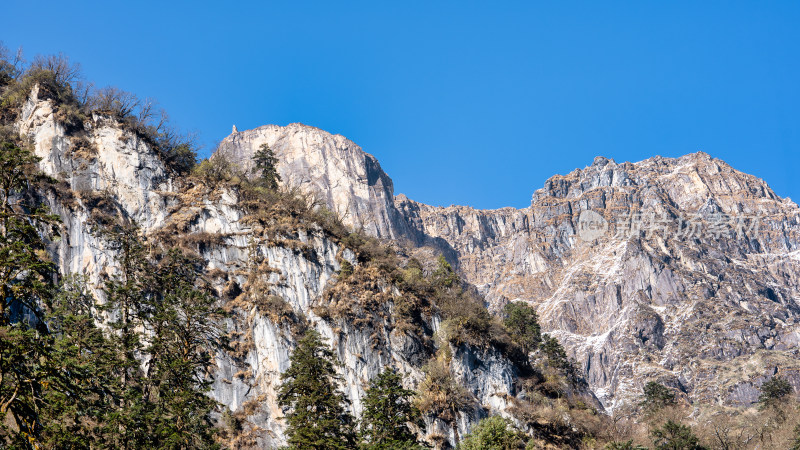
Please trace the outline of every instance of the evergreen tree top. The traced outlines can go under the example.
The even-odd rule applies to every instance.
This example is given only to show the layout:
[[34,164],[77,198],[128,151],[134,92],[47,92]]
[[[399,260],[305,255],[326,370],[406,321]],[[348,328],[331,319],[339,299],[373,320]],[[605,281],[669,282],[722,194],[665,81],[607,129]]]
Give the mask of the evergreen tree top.
[[286,413],[287,428],[286,435],[291,449],[341,449],[352,448],[355,444],[354,420],[347,408],[349,403],[339,389],[341,380],[336,371],[336,362],[333,351],[324,343],[319,333],[311,328],[300,340],[290,359],[290,368],[281,376],[282,382],[278,395],[278,403]]

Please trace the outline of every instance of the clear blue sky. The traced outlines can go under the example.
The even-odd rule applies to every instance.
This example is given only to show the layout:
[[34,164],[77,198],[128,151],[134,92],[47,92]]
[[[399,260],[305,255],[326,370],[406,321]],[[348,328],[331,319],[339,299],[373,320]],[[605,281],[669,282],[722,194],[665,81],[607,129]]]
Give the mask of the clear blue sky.
[[800,185],[796,176],[800,160],[800,1],[607,1],[507,2],[485,7],[488,2],[218,2],[51,2],[4,0],[0,6],[0,38],[9,48],[23,46],[27,55],[62,52],[81,63],[87,79],[157,99],[181,128],[198,132],[207,152],[236,125],[242,130],[265,124],[307,123],[349,137],[378,158],[395,183],[396,192],[433,205],[465,204],[483,208],[529,205],[531,194],[550,176],[590,164],[596,154],[634,162],[654,155],[675,156],[702,150],[767,180],[777,193],[800,201]]

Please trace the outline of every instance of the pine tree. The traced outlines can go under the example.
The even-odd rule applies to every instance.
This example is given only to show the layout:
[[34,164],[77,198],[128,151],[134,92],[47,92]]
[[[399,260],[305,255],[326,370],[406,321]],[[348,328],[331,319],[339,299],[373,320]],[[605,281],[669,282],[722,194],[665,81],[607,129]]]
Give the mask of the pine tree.
[[504,324],[510,335],[523,349],[527,353],[536,349],[542,340],[540,326],[538,323],[538,317],[534,308],[523,302],[513,302],[505,305],[504,310],[506,317],[504,320]]
[[387,369],[372,380],[362,401],[364,406],[361,421],[361,429],[362,447],[366,449],[408,449],[417,445],[416,437],[407,424],[421,425],[421,414],[411,401],[416,392],[402,388],[400,375],[395,370]]
[[54,266],[47,256],[40,232],[54,232],[59,217],[50,214],[43,206],[27,201],[33,198],[31,187],[48,179],[36,169],[37,158],[28,150],[9,142],[1,142],[0,147],[0,446],[6,445],[27,448],[39,445],[43,425],[40,415],[48,385],[47,380],[51,372],[50,357],[51,345],[45,325],[42,305],[49,303],[54,291],[53,282]]
[[115,415],[120,386],[116,370],[122,362],[117,359],[117,353],[112,343],[95,323],[100,319],[95,315],[94,298],[86,286],[84,278],[66,277],[53,301],[52,310],[48,315],[47,326],[53,337],[52,351],[49,360],[50,376],[47,383],[53,388],[44,391],[44,406],[40,411],[43,423],[42,440],[46,448],[86,448],[107,446],[109,439],[103,425]]
[[321,450],[354,448],[355,442],[353,419],[346,407],[347,401],[338,388],[340,381],[335,369],[334,355],[331,349],[325,345],[317,331],[309,330],[299,342],[290,359],[290,368],[281,376],[282,382],[278,397],[279,404],[286,413],[287,428],[286,434],[290,449],[305,449],[312,448]]
[[699,440],[693,433],[690,427],[668,420],[662,427],[654,429],[651,433],[653,440],[655,450],[702,450],[706,448],[699,444]]
[[259,173],[258,184],[261,186],[271,190],[276,190],[281,179],[276,167],[278,160],[271,148],[265,143],[259,149],[254,155],[253,160],[255,165],[254,170]]
[[212,380],[207,374],[213,370],[213,355],[223,344],[222,331],[219,325],[224,316],[209,288],[199,276],[202,265],[196,260],[177,250],[171,250],[155,269],[155,288],[159,294],[153,296],[153,314],[147,319],[154,334],[146,351],[150,356],[148,379],[152,400],[156,405],[160,422],[156,424],[155,431],[163,446],[169,448],[214,448],[214,430],[211,415],[217,406],[216,402],[205,394],[210,390]]

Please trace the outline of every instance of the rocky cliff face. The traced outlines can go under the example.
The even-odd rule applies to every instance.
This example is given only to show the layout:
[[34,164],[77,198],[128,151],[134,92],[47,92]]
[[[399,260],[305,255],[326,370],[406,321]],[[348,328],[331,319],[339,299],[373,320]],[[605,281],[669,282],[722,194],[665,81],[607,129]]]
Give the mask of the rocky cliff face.
[[[359,219],[359,209],[352,209],[351,223],[378,221],[370,230],[378,236],[409,237],[414,244],[442,251],[458,264],[459,272],[486,297],[490,308],[496,311],[508,301],[522,300],[537,306],[544,329],[558,337],[584,369],[589,384],[607,409],[634,403],[645,381],[655,379],[684,391],[689,399],[732,404],[749,404],[756,400],[758,384],[778,370],[800,388],[797,357],[800,265],[800,210],[794,202],[778,197],[763,180],[737,171],[721,161],[699,152],[676,159],[656,157],[637,163],[621,163],[598,156],[589,167],[547,180],[544,187],[533,194],[530,208],[483,211],[461,206],[431,207],[398,195],[391,206],[385,202],[391,182],[385,174],[374,176],[386,189],[381,192],[377,216],[374,209]],[[315,129],[304,130],[315,138],[284,141],[280,154],[323,154],[329,143],[345,141]],[[363,179],[359,171],[343,173],[349,182],[311,175],[312,183],[322,192]],[[285,128],[267,127],[230,136],[226,143],[267,129],[278,135],[298,133],[298,125]],[[347,192],[342,196],[327,196],[328,206],[337,210],[357,202],[357,196]],[[373,159],[352,145],[346,160]],[[288,161],[282,170],[290,180],[306,175],[306,169],[295,174]],[[583,237],[582,226],[591,227],[593,218],[598,229]]]
[[268,145],[274,152],[279,161],[278,170],[284,186],[296,187],[313,194],[322,202],[343,219],[344,223],[378,237],[390,239],[407,238],[409,231],[405,222],[393,206],[393,184],[389,176],[384,173],[375,157],[366,153],[353,142],[340,135],[334,135],[313,127],[300,124],[292,124],[285,127],[270,125],[240,132],[235,132],[222,141],[215,155],[223,156],[252,173],[252,156],[264,144]]
[[[356,417],[362,410],[361,399],[370,379],[390,366],[398,369],[412,388],[423,379],[422,367],[432,351],[420,339],[431,340],[440,323],[436,316],[428,316],[420,334],[402,332],[393,321],[391,300],[381,304],[382,314],[320,317],[314,310],[335,304],[358,305],[358,297],[323,295],[335,284],[342,260],[359,267],[357,257],[314,223],[272,230],[247,219],[238,191],[229,187],[216,189],[188,184],[172,176],[150,145],[112,120],[95,115],[80,133],[69,133],[56,119],[51,101],[38,100],[35,89],[15,126],[33,146],[42,170],[60,182],[45,200],[64,222],[63,239],[49,244],[62,273],[84,274],[100,298],[103,279],[114,274],[117,254],[94,229],[100,216],[110,214],[138,224],[143,238],[164,240],[190,247],[205,259],[207,272],[232,312],[228,325],[234,338],[233,351],[218,354],[217,371],[211,395],[253,425],[245,431],[258,447],[269,448],[284,445],[282,413],[275,400],[281,373],[286,370],[301,326],[313,326],[330,343],[340,361],[345,394]],[[235,149],[255,149],[264,139],[280,156],[283,182],[322,194],[332,209],[339,206],[350,213],[350,223],[381,237],[402,234],[389,219],[400,217],[391,205],[391,181],[380,169],[376,161],[341,136],[334,137],[310,127],[297,125],[284,128],[268,127],[224,141],[233,158],[245,158]],[[508,397],[514,394],[515,367],[494,349],[476,350],[452,347],[451,369],[460,385],[467,387],[477,407],[459,414],[457,428],[462,437],[477,420],[491,411],[504,413]],[[452,442],[455,434],[450,424],[429,419],[421,435],[439,435]],[[396,295],[396,289],[389,282],[376,284],[376,294]],[[258,303],[258,298],[274,301],[268,306]]]
[[[589,167],[549,179],[534,195],[530,208],[481,211],[466,207],[435,208],[393,194],[393,184],[374,158],[343,137],[298,124],[285,127],[267,126],[232,134],[222,142],[219,153],[248,169],[253,152],[266,143],[277,153],[282,183],[315,193],[328,208],[374,236],[407,242],[419,249],[441,251],[453,259],[463,277],[485,295],[490,309],[497,311],[507,301],[522,300],[537,306],[543,328],[558,338],[580,365],[592,390],[609,411],[633,403],[647,380],[655,379],[684,391],[688,399],[747,405],[757,398],[757,386],[777,369],[800,388],[797,358],[800,335],[800,210],[794,202],[777,197],[766,184],[702,153],[676,159],[654,158],[633,164],[599,158]],[[89,226],[98,210],[111,211],[139,224],[145,236],[169,235],[193,247],[203,257],[221,295],[237,306],[229,326],[240,338],[236,354],[219,354],[218,375],[211,395],[235,411],[244,411],[260,429],[253,430],[262,446],[284,443],[274,393],[296,340],[295,317],[302,315],[329,340],[343,364],[345,392],[358,414],[366,382],[386,366],[398,368],[412,386],[422,378],[421,366],[428,354],[422,338],[430,339],[439,326],[436,316],[426,317],[423,338],[399,331],[393,322],[390,300],[366,321],[316,313],[331,300],[324,293],[335,283],[342,260],[359,265],[352,253],[318,227],[308,226],[274,232],[247,221],[236,189],[206,189],[184,184],[172,177],[149,145],[113,121],[95,115],[82,135],[67,132],[55,119],[51,102],[37,100],[35,90],[16,126],[33,144],[44,171],[61,181],[61,187],[47,199],[64,221],[64,239],[51,245],[63,273],[84,273],[95,286],[114,271],[115,255]],[[496,351],[454,348],[451,369],[481,407],[459,415],[459,432],[463,435],[485,411],[505,413],[515,393],[513,366]],[[285,308],[277,313],[241,299],[241,291],[258,282],[261,290],[279,298]],[[454,438],[450,427],[432,421],[426,431]],[[377,294],[396,295],[391,283],[376,284]],[[356,305],[357,299],[341,295],[335,302]]]
[[[795,203],[774,194],[764,181],[737,171],[721,161],[700,153],[672,159],[658,157],[632,164],[597,158],[591,166],[549,179],[533,196],[530,208],[479,211],[464,207],[432,208],[398,196],[397,205],[426,236],[443,239],[457,251],[461,273],[484,292],[494,307],[515,299],[536,305],[544,328],[560,339],[582,366],[592,389],[608,409],[635,402],[645,381],[655,379],[680,389],[693,401],[748,405],[757,399],[757,385],[778,369],[798,386],[797,362],[799,277],[800,211]],[[593,210],[598,232],[580,228]]]

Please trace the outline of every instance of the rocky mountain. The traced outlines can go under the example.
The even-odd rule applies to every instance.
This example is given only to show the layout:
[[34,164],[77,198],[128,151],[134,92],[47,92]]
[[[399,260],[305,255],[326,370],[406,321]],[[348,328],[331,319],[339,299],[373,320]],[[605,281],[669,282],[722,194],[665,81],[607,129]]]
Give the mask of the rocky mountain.
[[[283,128],[272,126],[236,133],[225,140],[220,151],[246,162],[252,157],[253,142],[273,144],[281,161],[278,166],[287,180],[300,180],[319,192],[341,192],[345,195],[326,197],[328,208],[350,211],[350,223],[370,224],[366,229],[378,236],[402,237],[419,247],[428,247],[449,255],[464,278],[485,295],[489,308],[496,311],[509,301],[524,301],[537,306],[544,329],[558,337],[585,371],[590,387],[609,411],[635,401],[645,380],[656,380],[682,390],[691,401],[746,405],[757,400],[758,385],[778,370],[800,388],[797,359],[800,270],[800,209],[792,200],[779,198],[762,179],[737,171],[724,162],[701,152],[674,159],[657,157],[636,163],[620,163],[599,156],[590,166],[550,178],[532,197],[531,206],[523,209],[476,210],[466,206],[430,207],[399,195],[389,204],[391,181],[368,154],[344,138],[297,124]],[[358,168],[333,179],[330,171],[297,170],[297,159]],[[581,227],[591,210],[602,233],[582,238]],[[357,209],[365,179],[371,188],[372,208]],[[332,153],[337,148],[340,160],[328,161],[323,155]],[[364,169],[371,167],[379,172],[365,177]]]
[[[478,211],[463,207],[433,208],[398,197],[397,204],[427,236],[443,239],[456,250],[464,277],[484,291],[490,304],[498,305],[510,300],[523,300],[536,305],[545,329],[558,336],[584,369],[591,387],[608,410],[633,402],[644,380],[655,379],[684,391],[690,399],[731,404],[750,404],[758,398],[755,386],[778,370],[798,384],[796,357],[798,338],[798,261],[800,211],[795,203],[774,194],[763,180],[742,173],[703,152],[674,159],[656,157],[634,164],[597,158],[591,166],[549,179],[533,196],[530,208]],[[595,213],[601,233],[595,236],[581,228],[588,211]]]
[[[52,256],[63,274],[84,274],[97,297],[102,298],[102,282],[117,272],[117,252],[97,231],[97,225],[110,215],[139,225],[142,239],[170,242],[197,252],[207,263],[206,271],[233,313],[227,325],[233,339],[231,351],[219,353],[212,396],[251,424],[243,440],[264,449],[284,445],[282,413],[275,400],[281,374],[289,367],[289,356],[298,339],[298,327],[313,326],[332,345],[340,361],[345,394],[355,415],[361,414],[361,399],[370,379],[390,366],[400,371],[411,388],[423,380],[423,365],[432,354],[431,343],[441,319],[427,313],[410,333],[399,329],[391,312],[397,288],[316,223],[276,216],[277,222],[254,217],[242,204],[242,193],[227,185],[217,189],[178,180],[147,141],[113,119],[95,114],[78,133],[67,129],[57,118],[57,108],[51,100],[39,100],[35,87],[14,126],[41,159],[40,168],[59,182],[56,189],[43,193],[48,206],[64,220],[61,239],[50,243]],[[335,180],[327,198],[332,206],[347,205],[356,221],[374,205],[384,206],[384,218],[396,213],[390,202],[391,182],[371,157],[367,158],[350,142],[307,126],[261,128],[282,157],[295,162],[298,169],[308,174],[294,173],[281,162],[281,173],[285,183],[320,183]],[[516,369],[496,348],[473,349],[461,347],[448,354],[448,362],[460,385],[467,388],[473,405],[457,417],[456,426],[430,418],[421,435],[453,442],[457,432],[464,436],[472,425],[490,411],[502,412],[508,407],[508,396],[513,394]],[[349,262],[369,283],[370,294],[388,299],[372,310],[349,316],[358,306],[363,290],[342,288],[335,297],[330,294],[344,260]],[[291,145],[330,141],[338,143],[316,155]],[[379,235],[398,232],[385,222],[363,223],[366,231]],[[317,167],[324,160],[327,167]]]
[[[393,184],[375,159],[346,138],[300,124],[236,132],[223,140],[214,158],[226,158],[249,172],[252,154],[265,143],[275,151],[283,184],[312,194],[347,225],[393,243],[400,253],[424,255],[443,253],[455,265],[461,277],[483,295],[490,310],[497,312],[506,302],[520,300],[536,306],[544,330],[557,337],[580,367],[592,392],[608,413],[633,405],[647,380],[658,380],[683,392],[688,400],[742,406],[756,401],[758,385],[777,370],[800,388],[798,356],[800,279],[800,207],[778,196],[763,182],[701,152],[675,159],[655,157],[638,163],[620,163],[599,157],[588,167],[548,179],[527,208],[484,211],[461,206],[433,207],[394,194]],[[302,324],[314,327],[330,342],[342,364],[345,393],[358,415],[367,381],[388,366],[398,368],[412,388],[422,380],[424,363],[444,347],[453,377],[468,391],[472,404],[458,413],[455,427],[430,417],[421,434],[452,442],[488,413],[509,414],[519,398],[518,367],[494,344],[481,347],[436,343],[442,317],[422,308],[412,327],[397,318],[402,288],[341,236],[303,218],[258,216],[246,207],[245,194],[232,185],[213,186],[175,177],[146,140],[113,119],[95,113],[78,133],[60,123],[52,100],[40,100],[35,87],[14,127],[32,145],[44,171],[61,182],[45,199],[64,222],[62,239],[49,244],[61,272],[86,274],[92,287],[115,273],[116,252],[95,232],[93,224],[109,213],[139,224],[143,238],[168,240],[196,251],[205,261],[207,274],[233,313],[227,325],[235,339],[232,352],[218,354],[216,380],[210,395],[254,424],[248,431],[261,447],[285,443],[275,393]],[[340,271],[345,261],[356,268],[355,278],[343,283]]]
[[284,185],[299,188],[312,193],[350,226],[361,229],[379,238],[396,239],[407,237],[409,233],[406,222],[393,205],[394,186],[391,179],[381,168],[375,157],[362,151],[356,144],[340,135],[332,135],[322,130],[300,124],[292,124],[285,127],[269,125],[241,132],[235,132],[221,142],[216,154],[224,156],[247,171],[252,171],[252,155],[263,145],[268,145],[275,153],[280,162],[278,168]]

